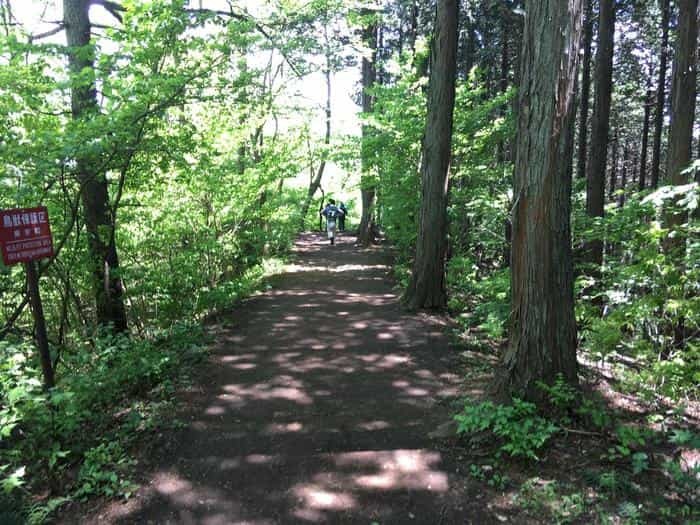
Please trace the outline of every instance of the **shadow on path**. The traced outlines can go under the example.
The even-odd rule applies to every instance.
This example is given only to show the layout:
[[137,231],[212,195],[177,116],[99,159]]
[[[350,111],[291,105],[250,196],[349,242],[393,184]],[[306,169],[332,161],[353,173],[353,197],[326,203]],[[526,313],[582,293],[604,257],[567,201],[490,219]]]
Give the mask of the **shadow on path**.
[[148,483],[130,503],[113,505],[95,519],[95,523],[221,524],[394,523],[434,524],[497,523],[489,514],[476,485],[471,486],[426,435],[450,416],[439,399],[456,395],[460,378],[451,372],[447,341],[438,319],[400,312],[397,293],[387,276],[388,260],[382,249],[357,249],[349,236],[341,237],[335,246],[329,246],[320,234],[306,234],[298,240],[296,262],[277,281],[277,287],[247,301],[224,319],[205,376],[206,380],[195,393],[188,394],[183,412],[188,424],[156,462]]

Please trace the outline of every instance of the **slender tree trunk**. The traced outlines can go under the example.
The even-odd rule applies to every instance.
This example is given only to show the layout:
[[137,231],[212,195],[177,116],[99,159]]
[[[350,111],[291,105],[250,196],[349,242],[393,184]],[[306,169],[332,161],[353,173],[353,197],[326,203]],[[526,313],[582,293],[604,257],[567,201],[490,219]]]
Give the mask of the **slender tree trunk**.
[[541,381],[551,385],[560,374],[570,384],[577,385],[576,339],[570,223],[571,203],[571,179],[566,160],[573,154],[574,88],[582,21],[582,0],[527,0],[522,62],[514,195],[511,289],[512,295],[510,339],[503,360],[503,368],[498,380],[500,392],[506,396],[516,395],[539,403],[546,403],[546,396],[537,385]]
[[[671,112],[667,174],[672,185],[681,185],[688,184],[690,178],[683,171],[690,165],[692,153],[692,137],[695,109],[697,73],[698,9],[698,0],[678,0],[680,9],[678,31],[675,54],[671,95]],[[668,210],[665,214],[666,224],[671,229],[687,221],[687,214]],[[667,250],[681,249],[685,246],[683,237],[677,235],[667,240]]]
[[435,30],[432,53],[432,67],[428,97],[428,108],[421,171],[422,188],[420,221],[412,276],[404,297],[404,304],[410,309],[438,309],[446,306],[445,275],[445,259],[447,247],[447,214],[448,176],[450,165],[455,91],[459,9],[457,0],[438,0]]
[[[372,131],[369,125],[363,125],[362,130],[361,165],[362,172],[361,179],[362,214],[358,234],[358,243],[362,246],[368,246],[375,240],[374,207],[376,192],[376,185],[371,172],[373,164],[370,158],[370,150],[367,144]],[[375,20],[363,30],[363,40],[367,49],[371,50],[371,56],[362,58],[362,102],[363,114],[367,115],[373,112],[374,98],[370,92],[375,85],[377,73],[376,66],[377,24]]]
[[475,64],[476,33],[475,32],[474,23],[470,16],[466,16],[464,22],[466,29],[465,57],[464,61],[465,67],[464,71],[465,77],[467,80]]
[[500,77],[500,90],[503,94],[507,91],[509,83],[508,77],[509,71],[509,42],[508,37],[509,31],[509,27],[507,15],[507,12],[504,8],[504,12],[501,17],[501,54]]
[[626,199],[625,195],[627,184],[627,173],[629,161],[629,147],[627,143],[623,147],[623,158],[621,168],[620,193],[618,201],[618,205],[620,208],[624,207]]
[[593,19],[592,0],[585,0],[585,16],[583,42],[583,68],[581,85],[580,114],[578,152],[577,177],[583,179],[586,175],[587,150],[588,142],[588,122],[590,91],[590,80],[593,30],[594,26]]
[[651,89],[651,78],[653,71],[650,66],[649,76],[647,78],[647,88],[645,100],[644,118],[642,134],[641,157],[639,167],[639,190],[642,191],[646,188],[646,181],[648,149],[648,143],[650,127],[651,107],[653,103],[653,93]]
[[650,186],[655,189],[658,188],[660,173],[660,159],[664,114],[667,65],[668,55],[669,26],[670,16],[670,0],[662,0],[662,20],[661,24],[662,36],[660,54],[660,61],[658,81],[656,96],[656,111],[654,125],[654,139],[652,153],[652,161],[650,177]]
[[[605,201],[605,172],[609,135],[609,125],[612,85],[615,14],[614,0],[600,0],[600,11],[598,35],[598,47],[596,57],[595,82],[595,98],[592,122],[592,133],[590,151],[587,168],[587,198],[586,202],[587,214],[591,217],[603,217]],[[589,243],[587,250],[590,262],[600,266],[603,259],[603,240],[594,240]]]
[[418,32],[418,15],[419,17],[418,9],[417,0],[412,0],[411,6],[410,21],[410,44],[413,56],[415,56],[416,48],[416,44]]
[[[110,204],[108,190],[108,182],[104,173],[98,173],[93,166],[98,160],[79,150],[76,154],[76,173],[82,188],[82,202],[88,241],[88,251],[91,262],[96,300],[97,323],[110,327],[117,332],[127,331],[127,320],[123,297],[123,287],[119,272],[119,264],[115,240],[115,220]],[[94,47],[90,44],[91,26],[88,13],[90,1],[86,0],[63,0],[63,6],[68,48],[69,67],[72,75],[71,82],[71,98],[72,118],[77,121],[88,121],[97,116],[98,112],[94,74]]]
[[613,138],[612,145],[609,186],[608,191],[608,199],[613,200],[616,187],[617,176],[618,160],[619,146],[618,133],[616,129]]
[[[508,36],[509,32],[508,15],[507,9],[503,8],[501,13],[500,42],[501,46],[500,69],[499,89],[501,93],[505,93],[508,89],[509,83],[509,53]],[[509,159],[509,146],[507,140],[501,140],[498,145],[497,155],[498,161],[502,163]],[[506,111],[505,104],[500,110],[501,115],[505,117]]]

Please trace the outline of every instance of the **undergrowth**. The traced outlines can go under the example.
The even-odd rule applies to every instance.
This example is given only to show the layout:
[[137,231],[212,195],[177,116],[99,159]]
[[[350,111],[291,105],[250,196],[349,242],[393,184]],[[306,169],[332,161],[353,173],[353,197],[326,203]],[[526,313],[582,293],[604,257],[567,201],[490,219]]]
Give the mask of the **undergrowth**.
[[[95,497],[129,499],[137,487],[133,476],[137,458],[136,449],[157,433],[162,433],[178,423],[171,418],[174,410],[174,394],[180,385],[185,384],[206,356],[204,326],[195,318],[189,322],[176,322],[168,328],[152,328],[142,331],[141,337],[100,333],[91,338],[79,338],[64,347],[57,357],[57,386],[48,391],[43,388],[33,346],[20,340],[0,340],[0,513],[0,523],[42,523],[61,506],[70,501],[82,501]],[[260,287],[265,277],[278,269],[280,263],[272,261],[248,271],[236,282],[223,283],[221,287],[212,291],[199,309],[201,315],[226,307]],[[46,494],[41,498],[34,497],[37,493]]]

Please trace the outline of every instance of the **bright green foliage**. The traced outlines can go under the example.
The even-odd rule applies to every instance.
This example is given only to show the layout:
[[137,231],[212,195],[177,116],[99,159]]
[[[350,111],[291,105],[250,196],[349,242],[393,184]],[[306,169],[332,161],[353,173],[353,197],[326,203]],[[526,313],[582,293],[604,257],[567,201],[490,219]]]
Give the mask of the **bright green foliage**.
[[[500,337],[503,333],[503,324],[508,315],[509,273],[501,268],[504,254],[504,230],[510,206],[510,187],[512,164],[498,159],[497,153],[505,148],[513,134],[513,116],[505,109],[513,96],[513,91],[489,99],[476,69],[469,79],[458,81],[456,97],[450,199],[448,212],[451,253],[448,263],[447,280],[450,310],[471,312],[470,323],[481,325],[491,336]],[[417,233],[420,189],[419,167],[422,137],[424,131],[427,79],[416,76],[416,70],[404,64],[395,83],[376,88],[376,109],[369,122],[375,130],[368,141],[368,149],[373,152],[374,167],[377,175],[381,225],[397,249],[398,277],[403,277],[412,255]],[[420,50],[414,62],[421,62]],[[387,67],[399,67],[392,63]]]
[[[149,341],[130,340],[123,336],[108,336],[96,338],[91,348],[76,348],[62,355],[66,368],[74,373],[63,377],[60,386],[48,393],[42,390],[25,348],[6,343],[0,345],[1,391],[7,403],[1,410],[3,441],[13,446],[0,449],[0,463],[3,476],[2,484],[6,490],[21,488],[24,476],[30,479],[60,480],[66,467],[85,458],[74,493],[79,499],[94,494],[127,496],[133,490],[124,476],[130,461],[125,451],[127,446],[159,425],[158,416],[171,405],[174,381],[183,381],[189,370],[203,358],[201,330],[197,326],[177,324],[171,330],[155,332]],[[99,443],[100,437],[111,441]]]
[[380,213],[382,226],[398,249],[400,259],[404,262],[416,240],[419,209],[420,179],[419,168],[422,138],[425,125],[426,107],[425,93],[426,79],[419,77],[410,65],[403,65],[401,75],[394,85],[377,86],[374,91],[376,99],[374,112],[367,119],[373,130],[364,140],[369,157],[368,164],[376,178],[372,183],[377,183],[381,209]]
[[[0,269],[0,484],[13,498],[52,488],[54,494],[84,499],[92,495],[128,496],[131,442],[155,429],[176,382],[186,377],[202,358],[200,321],[213,311],[227,308],[258,288],[273,263],[288,250],[299,228],[301,192],[284,185],[307,169],[307,150],[317,143],[308,123],[288,125],[289,115],[301,110],[281,100],[289,77],[287,59],[303,74],[315,68],[301,64],[311,34],[300,30],[297,40],[280,37],[285,18],[296,11],[281,9],[271,18],[256,20],[234,5],[234,17],[193,9],[192,1],[126,1],[123,22],[114,21],[114,29],[96,29],[93,43],[78,52],[95,56],[95,65],[70,78],[62,44],[30,43],[19,27],[0,32],[0,200],[0,209],[41,204],[48,206],[58,257],[42,266],[41,287],[58,387],[45,393],[32,341],[32,320],[26,307],[13,319],[25,293],[22,266]],[[107,178],[130,334],[115,338],[95,330],[94,280],[88,255],[75,158],[85,158],[98,177]],[[70,113],[70,87],[93,80],[97,82],[99,110],[88,119],[73,120]],[[309,20],[287,18],[289,32],[316,20],[323,6],[319,3],[308,12]],[[62,502],[54,500],[33,511],[38,517]],[[68,466],[79,472],[77,481],[66,483]],[[112,235],[107,227],[99,235]]]
[[[697,234],[699,226],[696,220],[679,229],[677,233],[688,237],[687,251],[681,259],[660,249],[667,233],[657,219],[663,206],[673,195],[671,188],[665,187],[645,198],[631,197],[623,208],[610,206],[606,220],[596,228],[584,230],[584,235],[601,236],[609,242],[612,250],[600,281],[580,285],[584,291],[578,307],[578,316],[585,348],[595,359],[615,362],[618,356],[634,360],[639,368],[626,374],[626,381],[630,388],[651,396],[658,394],[677,399],[698,394],[697,387],[700,382],[700,350],[695,335],[700,327],[700,245]],[[691,186],[683,203],[692,212],[698,191]],[[600,296],[606,305],[602,318],[592,302]],[[679,341],[677,329],[682,325],[683,339]]]
[[103,443],[85,452],[85,459],[78,476],[78,488],[75,494],[77,498],[86,498],[95,494],[99,494],[109,497],[115,496],[128,498],[137,487],[123,478],[129,466],[133,463],[117,443]]
[[461,412],[453,417],[458,424],[458,434],[468,434],[488,431],[501,441],[498,454],[506,453],[510,456],[538,460],[537,453],[558,429],[554,424],[538,415],[536,405],[515,399],[511,405],[498,405],[489,401],[476,404],[467,403]]

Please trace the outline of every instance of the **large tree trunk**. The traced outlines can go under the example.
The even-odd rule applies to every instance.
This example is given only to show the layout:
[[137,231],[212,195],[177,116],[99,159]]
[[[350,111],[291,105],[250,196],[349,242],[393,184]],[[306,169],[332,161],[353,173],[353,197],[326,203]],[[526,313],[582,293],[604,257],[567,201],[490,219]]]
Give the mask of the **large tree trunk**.
[[[119,273],[119,262],[116,248],[114,219],[108,195],[108,183],[104,172],[95,171],[96,159],[79,150],[76,154],[76,172],[82,191],[82,202],[88,239],[88,251],[91,262],[96,300],[97,323],[110,327],[117,332],[124,332],[127,328],[127,321],[123,298],[123,288]],[[71,103],[73,119],[86,121],[95,117],[98,112],[94,74],[94,47],[90,44],[91,26],[88,13],[90,0],[64,0],[63,5],[68,48],[69,65],[72,76],[71,81]]]
[[[358,243],[363,246],[368,246],[375,240],[374,207],[376,192],[376,184],[372,175],[371,170],[373,163],[369,157],[370,153],[367,142],[372,131],[369,125],[363,125],[362,130],[361,163],[361,188],[362,212],[358,235]],[[371,56],[364,56],[362,62],[362,102],[363,114],[368,115],[373,111],[374,99],[370,92],[375,84],[377,75],[376,64],[377,30],[377,24],[375,20],[363,29],[363,40],[367,49],[371,50]]]
[[411,280],[404,296],[404,304],[410,309],[438,309],[446,306],[445,275],[445,260],[447,244],[447,213],[448,175],[451,159],[451,146],[455,97],[456,63],[459,13],[457,0],[439,0],[431,60],[432,66],[428,98],[428,108],[421,171],[422,188],[421,211],[415,258]]
[[652,161],[650,177],[650,184],[655,190],[658,186],[660,174],[660,159],[665,103],[666,76],[667,70],[669,30],[670,12],[670,0],[662,0],[662,20],[661,24],[662,32],[658,83],[657,87],[656,110],[654,126],[654,139],[652,153]]
[[576,338],[570,222],[571,202],[571,177],[566,160],[573,154],[574,90],[582,16],[582,0],[527,0],[522,63],[514,193],[512,263],[512,306],[509,344],[503,359],[503,368],[498,379],[499,389],[504,396],[514,395],[540,403],[547,397],[537,385],[540,380],[551,385],[560,374],[570,384],[577,384]]
[[592,0],[586,0],[585,9],[585,20],[583,42],[583,67],[581,86],[581,96],[579,126],[577,177],[582,178],[586,177],[587,150],[588,142],[588,122],[590,91],[590,80],[593,30],[594,26],[593,19]]
[[[600,10],[598,34],[598,47],[596,57],[595,82],[595,98],[592,122],[592,134],[587,169],[587,195],[586,204],[587,214],[591,217],[603,217],[605,201],[605,173],[609,134],[609,123],[612,87],[615,11],[614,0],[600,0]],[[594,240],[589,243],[586,250],[589,260],[599,266],[602,264],[603,252],[603,240]]]
[[642,136],[641,155],[639,166],[639,190],[643,191],[646,186],[647,160],[648,154],[648,143],[650,126],[651,108],[653,101],[653,94],[651,88],[651,76],[653,71],[650,67],[649,76],[647,79],[647,88],[645,100],[644,116]]
[[[671,112],[667,174],[672,185],[683,185],[689,183],[689,175],[683,172],[691,163],[692,136],[695,108],[697,72],[698,20],[698,0],[679,0],[680,13],[674,63],[671,96]],[[665,215],[667,226],[671,229],[687,221],[687,214],[674,212],[670,209]],[[684,248],[684,240],[680,235],[667,240],[667,249]]]

